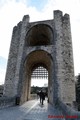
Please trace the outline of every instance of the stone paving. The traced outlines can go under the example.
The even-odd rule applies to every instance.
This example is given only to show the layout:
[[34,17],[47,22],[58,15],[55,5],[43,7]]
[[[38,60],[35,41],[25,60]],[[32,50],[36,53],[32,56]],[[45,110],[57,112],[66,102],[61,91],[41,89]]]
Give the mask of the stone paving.
[[0,110],[0,120],[65,120],[64,118],[60,119],[62,118],[49,118],[48,115],[61,116],[62,114],[60,110],[53,107],[49,104],[48,105],[47,100],[45,100],[44,105],[41,105],[39,101],[39,99],[37,100],[32,100],[27,102],[21,106],[12,107],[6,108]]

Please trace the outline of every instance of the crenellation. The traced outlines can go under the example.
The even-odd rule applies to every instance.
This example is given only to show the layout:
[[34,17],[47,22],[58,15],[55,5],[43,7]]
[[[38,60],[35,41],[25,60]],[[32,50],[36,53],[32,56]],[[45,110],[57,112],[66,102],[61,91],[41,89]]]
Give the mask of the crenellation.
[[26,19],[28,23],[30,19],[29,15],[24,15],[23,19],[22,20],[22,21],[26,21]]
[[59,10],[55,10],[54,13],[54,20],[56,18],[60,18],[58,19],[62,18],[63,14],[63,12]]
[[63,19],[63,23],[64,21],[69,24],[70,20],[70,18],[69,14],[64,14]]

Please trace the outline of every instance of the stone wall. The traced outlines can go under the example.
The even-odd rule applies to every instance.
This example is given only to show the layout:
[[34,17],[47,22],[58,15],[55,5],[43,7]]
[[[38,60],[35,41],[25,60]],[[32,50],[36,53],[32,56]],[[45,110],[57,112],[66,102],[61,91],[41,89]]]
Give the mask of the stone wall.
[[10,98],[9,96],[9,98],[5,97],[0,97],[0,109],[7,107],[13,106],[16,105],[16,101],[15,97]]
[[62,80],[63,90],[63,101],[66,103],[68,103],[73,100],[74,102],[76,100],[75,89],[75,83],[74,70],[73,59],[72,44],[71,33],[70,22],[70,18],[68,14],[65,14],[63,17],[63,21],[62,19],[63,23],[63,40],[62,45],[63,49],[62,53],[63,59],[63,68],[64,72],[63,70],[64,75],[63,73],[64,79]]
[[57,10],[58,11],[54,11],[54,27],[55,47],[56,48],[55,51],[55,62],[56,60],[55,64],[56,74],[56,79],[57,83],[55,83],[59,86],[57,91],[58,97],[59,99],[65,103],[73,104],[72,103],[74,100],[75,102],[75,88],[74,69],[73,60],[72,45],[71,35],[70,22],[69,15],[67,14],[66,13],[63,17],[63,15],[61,11]]
[[17,60],[17,59],[19,48],[20,36],[22,23],[20,22],[18,25],[13,28],[12,40],[11,41],[10,50],[8,60],[6,73],[6,77],[4,93],[3,94],[8,97],[9,96],[10,97],[14,96],[15,92],[14,94],[15,87],[14,86],[16,82],[15,78],[14,80],[15,75]]

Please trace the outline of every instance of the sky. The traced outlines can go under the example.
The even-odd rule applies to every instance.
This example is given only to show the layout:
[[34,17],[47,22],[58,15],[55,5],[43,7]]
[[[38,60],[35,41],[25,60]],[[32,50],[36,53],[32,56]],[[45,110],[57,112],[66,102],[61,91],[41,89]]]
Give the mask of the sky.
[[24,15],[29,15],[30,17],[30,22],[34,21],[38,21],[43,20],[53,19],[53,11],[55,10],[59,10],[63,11],[63,14],[68,13],[70,16],[71,27],[72,39],[73,49],[74,67],[75,75],[78,75],[80,72],[80,38],[80,12],[79,14],[80,8],[80,0],[0,0],[0,84],[2,84],[4,83],[6,70],[8,56],[10,45],[11,38],[12,34],[13,27],[17,25],[17,23],[21,21]]

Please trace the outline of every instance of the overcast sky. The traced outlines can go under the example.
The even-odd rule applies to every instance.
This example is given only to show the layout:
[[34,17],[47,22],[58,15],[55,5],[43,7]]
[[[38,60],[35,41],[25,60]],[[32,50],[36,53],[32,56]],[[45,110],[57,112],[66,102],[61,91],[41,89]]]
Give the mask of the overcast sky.
[[10,43],[12,34],[12,30],[15,25],[17,25],[18,22],[21,21],[24,15],[29,14],[30,18],[30,22],[35,21],[37,21],[51,19],[53,18],[53,10],[59,10],[63,11],[63,14],[67,13],[70,14],[71,29],[72,35],[73,50],[74,60],[74,65],[75,75],[79,75],[77,74],[80,73],[80,0],[0,0],[0,84],[3,84],[4,82],[6,68],[8,55],[9,51]]

